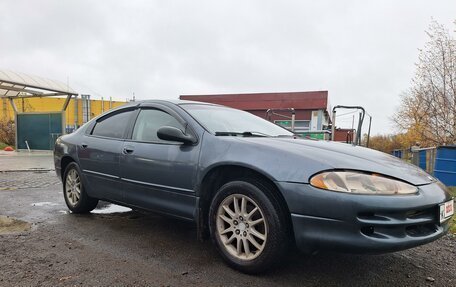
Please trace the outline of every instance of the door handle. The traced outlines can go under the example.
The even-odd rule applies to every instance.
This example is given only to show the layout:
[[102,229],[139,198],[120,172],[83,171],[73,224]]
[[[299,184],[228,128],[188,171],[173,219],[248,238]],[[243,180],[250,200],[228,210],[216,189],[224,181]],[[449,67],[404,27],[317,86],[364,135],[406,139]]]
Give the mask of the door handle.
[[134,151],[133,147],[124,147],[123,149],[123,153],[126,154],[132,154]]
[[82,143],[81,146],[84,150],[86,148],[89,146],[85,143]]

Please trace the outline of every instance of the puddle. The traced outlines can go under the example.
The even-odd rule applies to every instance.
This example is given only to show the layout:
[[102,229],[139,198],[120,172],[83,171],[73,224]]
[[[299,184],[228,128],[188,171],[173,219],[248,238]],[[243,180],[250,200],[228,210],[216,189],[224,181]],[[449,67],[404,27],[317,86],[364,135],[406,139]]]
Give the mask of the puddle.
[[92,211],[92,213],[99,214],[104,214],[119,213],[123,213],[132,211],[132,209],[130,208],[117,205],[113,204],[108,204],[108,205],[101,207],[99,207]]
[[[132,210],[133,209],[117,205],[104,202],[100,202],[100,204],[95,210],[91,211],[91,213],[98,214],[107,214],[122,213],[131,212]],[[61,214],[71,214],[71,211],[67,210],[58,210],[57,212]]]
[[36,203],[32,203],[31,206],[36,206],[40,207],[45,206],[56,206],[61,204],[50,202],[38,202]]
[[7,216],[1,216],[0,214],[0,234],[6,234],[20,232],[27,231],[31,229],[31,224],[27,222],[20,220]]

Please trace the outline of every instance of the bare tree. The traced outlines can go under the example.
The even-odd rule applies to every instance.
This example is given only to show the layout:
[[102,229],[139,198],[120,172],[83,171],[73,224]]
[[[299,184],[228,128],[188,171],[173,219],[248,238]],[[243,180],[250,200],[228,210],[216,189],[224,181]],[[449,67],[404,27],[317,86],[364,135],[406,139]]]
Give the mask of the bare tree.
[[393,119],[400,129],[407,132],[411,131],[417,135],[417,141],[421,141],[425,145],[446,145],[456,143],[456,41],[446,29],[444,26],[432,20],[427,33],[429,40],[420,51],[418,62],[416,66],[416,73],[411,86],[402,96],[401,104]]

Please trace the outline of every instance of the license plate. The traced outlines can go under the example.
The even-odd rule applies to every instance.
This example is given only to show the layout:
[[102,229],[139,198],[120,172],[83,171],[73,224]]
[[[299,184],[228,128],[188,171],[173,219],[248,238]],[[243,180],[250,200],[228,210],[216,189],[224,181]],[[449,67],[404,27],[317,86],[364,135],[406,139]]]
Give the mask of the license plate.
[[455,201],[452,200],[448,201],[439,205],[440,223],[444,222],[445,221],[451,217],[454,213],[454,202]]

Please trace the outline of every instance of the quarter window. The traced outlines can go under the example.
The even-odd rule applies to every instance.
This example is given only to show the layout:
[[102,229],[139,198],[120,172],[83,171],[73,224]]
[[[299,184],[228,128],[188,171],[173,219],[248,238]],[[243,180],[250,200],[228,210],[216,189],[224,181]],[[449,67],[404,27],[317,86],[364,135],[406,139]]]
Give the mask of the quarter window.
[[92,135],[113,138],[118,138],[120,139],[124,137],[126,129],[129,123],[130,118],[134,111],[135,110],[130,110],[123,112],[117,113],[111,116],[104,118],[97,122],[93,130],[92,131]]
[[176,118],[165,112],[161,110],[153,109],[142,109],[139,114],[133,131],[132,140],[138,141],[149,142],[166,142],[158,138],[157,132],[160,128],[164,126],[168,126],[175,127],[183,131],[184,131],[183,125],[178,122]]

